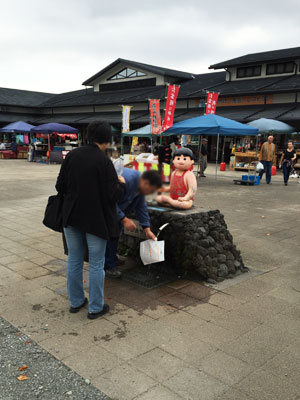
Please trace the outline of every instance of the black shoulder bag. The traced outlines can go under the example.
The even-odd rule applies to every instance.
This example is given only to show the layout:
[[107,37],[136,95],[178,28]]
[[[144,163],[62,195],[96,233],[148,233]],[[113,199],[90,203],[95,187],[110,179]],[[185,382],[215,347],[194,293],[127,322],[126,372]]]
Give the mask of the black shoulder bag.
[[48,202],[46,208],[43,223],[45,226],[57,232],[62,232],[63,230],[63,209],[64,195],[59,193],[57,195],[51,196],[48,198]]

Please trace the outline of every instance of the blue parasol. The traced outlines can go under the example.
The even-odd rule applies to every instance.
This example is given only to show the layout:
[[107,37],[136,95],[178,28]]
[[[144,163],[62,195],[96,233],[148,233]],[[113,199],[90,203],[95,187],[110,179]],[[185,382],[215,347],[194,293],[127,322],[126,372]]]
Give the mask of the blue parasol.
[[68,125],[56,123],[46,123],[48,124],[43,124],[35,127],[31,129],[31,132],[38,133],[50,134],[53,133],[66,133],[64,134],[71,133],[78,133],[78,129],[72,127]]
[[0,129],[0,132],[7,133],[29,133],[34,126],[25,122],[21,121],[17,121],[9,124]]
[[264,118],[259,118],[261,119],[254,120],[247,124],[250,126],[259,129],[259,133],[269,133],[284,134],[294,132],[295,130],[293,127],[283,122],[277,120]]
[[209,114],[185,120],[175,124],[169,129],[164,132],[163,135],[191,135],[193,136],[208,135],[233,136],[256,136],[258,133],[258,129],[235,121],[230,119],[219,116],[215,114]]

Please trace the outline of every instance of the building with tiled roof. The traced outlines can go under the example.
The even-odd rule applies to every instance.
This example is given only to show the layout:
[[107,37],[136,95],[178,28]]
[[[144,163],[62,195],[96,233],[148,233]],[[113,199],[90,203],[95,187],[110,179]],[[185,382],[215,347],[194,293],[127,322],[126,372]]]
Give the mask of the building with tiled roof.
[[189,73],[123,59],[118,59],[83,82],[84,89],[60,94],[55,94],[0,88],[0,126],[20,119],[33,124],[56,122],[71,124],[84,131],[88,123],[98,118],[104,118],[117,128],[121,128],[121,105],[132,105],[131,125],[133,129],[149,123],[148,98],[157,98],[162,100],[161,104],[163,109],[167,83],[175,83],[180,85],[179,96],[175,116],[175,122],[202,114],[204,111],[206,91],[220,92],[217,114],[243,122],[248,122],[262,117],[278,119],[288,123],[300,131],[300,104],[298,94],[300,90],[300,47],[295,48],[271,51],[246,55],[212,65],[210,68],[218,71],[203,74]]

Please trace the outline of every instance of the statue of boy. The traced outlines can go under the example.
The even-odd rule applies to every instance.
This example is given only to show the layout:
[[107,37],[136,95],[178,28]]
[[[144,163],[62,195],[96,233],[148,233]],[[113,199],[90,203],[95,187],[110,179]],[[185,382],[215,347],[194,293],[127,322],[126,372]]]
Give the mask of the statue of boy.
[[159,204],[170,206],[180,209],[190,209],[193,204],[194,197],[197,191],[197,182],[194,174],[192,171],[192,167],[194,163],[193,156],[193,152],[188,148],[180,148],[175,151],[173,158],[173,164],[176,168],[171,177],[170,186],[161,188],[158,192],[170,192],[170,196],[160,195],[156,199]]

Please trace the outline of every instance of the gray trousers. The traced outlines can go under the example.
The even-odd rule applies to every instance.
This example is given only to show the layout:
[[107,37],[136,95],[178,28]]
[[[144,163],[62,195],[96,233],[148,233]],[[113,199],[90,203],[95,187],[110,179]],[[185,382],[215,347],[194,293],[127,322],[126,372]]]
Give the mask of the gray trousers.
[[203,156],[204,155],[200,155],[200,175],[204,175],[204,173],[207,167],[207,155]]

